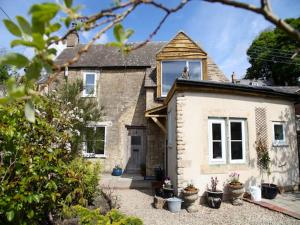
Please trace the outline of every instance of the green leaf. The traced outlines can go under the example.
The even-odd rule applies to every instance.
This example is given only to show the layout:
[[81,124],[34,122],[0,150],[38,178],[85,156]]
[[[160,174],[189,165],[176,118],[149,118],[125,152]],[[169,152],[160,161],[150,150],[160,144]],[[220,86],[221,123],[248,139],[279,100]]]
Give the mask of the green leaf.
[[28,121],[32,123],[36,122],[35,121],[35,112],[33,103],[31,101],[27,101],[29,102],[26,102],[25,107],[25,116]]
[[8,221],[12,221],[14,218],[14,211],[8,211],[10,212],[6,212],[6,216]]
[[51,33],[58,31],[61,27],[62,26],[58,23],[53,23],[55,24],[51,24],[48,28]]
[[12,48],[19,45],[23,45],[29,47],[37,47],[37,46],[34,42],[26,41],[21,39],[18,39],[11,41],[11,48]]
[[34,214],[34,211],[32,209],[28,211],[30,212],[27,213],[27,216],[29,219],[33,218]]
[[124,32],[123,26],[122,25],[118,23],[118,24],[115,25],[113,30],[114,36],[118,42],[122,42],[121,39],[123,38],[121,38]]
[[45,42],[43,38],[42,34],[38,33],[33,33],[32,38],[33,36],[33,41],[35,44],[37,48],[37,49],[42,50],[43,50],[45,46]]
[[16,36],[21,37],[22,35],[22,34],[19,28],[15,23],[10,20],[4,19],[3,21],[6,27],[9,31],[12,34]]
[[72,5],[73,0],[64,0],[64,2],[66,6],[66,7],[70,8]]
[[17,67],[17,68],[21,68],[27,66],[29,62],[29,61],[24,55],[17,53],[10,53],[0,58],[0,65],[13,65]]
[[31,35],[32,31],[31,30],[31,26],[24,17],[20,16],[16,16],[16,18],[23,32],[28,35]]
[[44,22],[48,22],[55,17],[58,12],[60,8],[61,7],[57,4],[53,3],[43,3],[41,4],[36,4],[31,7],[29,11],[29,12],[35,20],[38,20]]
[[41,70],[42,70],[42,66],[39,62],[35,61],[27,68],[26,75],[29,79],[35,79],[39,78]]
[[40,21],[37,19],[33,17],[32,20],[32,32],[37,33],[44,34],[45,32],[45,23]]

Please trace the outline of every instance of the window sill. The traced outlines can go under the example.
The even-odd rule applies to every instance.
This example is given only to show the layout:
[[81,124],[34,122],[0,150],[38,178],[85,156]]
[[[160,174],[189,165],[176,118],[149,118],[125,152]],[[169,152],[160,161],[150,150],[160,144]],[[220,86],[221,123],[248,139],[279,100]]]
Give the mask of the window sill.
[[273,143],[272,146],[275,147],[289,147],[289,145],[285,143]]
[[80,97],[85,98],[96,98],[96,95],[83,95]]
[[83,153],[83,157],[86,158],[103,158],[104,159],[108,157],[105,155],[90,153]]

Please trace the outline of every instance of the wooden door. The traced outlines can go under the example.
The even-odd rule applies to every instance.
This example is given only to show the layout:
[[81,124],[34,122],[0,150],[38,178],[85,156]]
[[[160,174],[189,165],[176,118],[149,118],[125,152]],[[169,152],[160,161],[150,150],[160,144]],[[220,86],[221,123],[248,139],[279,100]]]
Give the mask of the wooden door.
[[141,166],[141,165],[145,164],[145,156],[144,137],[144,129],[130,129],[128,130],[128,134],[129,150],[128,148],[129,157],[127,167],[127,172],[131,173],[140,172]]

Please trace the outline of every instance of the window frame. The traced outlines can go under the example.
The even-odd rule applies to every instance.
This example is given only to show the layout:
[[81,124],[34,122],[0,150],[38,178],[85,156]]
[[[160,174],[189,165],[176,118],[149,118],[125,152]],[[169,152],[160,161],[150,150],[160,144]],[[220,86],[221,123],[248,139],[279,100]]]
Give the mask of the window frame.
[[[272,142],[273,146],[283,146],[287,145],[286,140],[286,133],[285,131],[286,127],[286,123],[283,121],[273,121],[272,124]],[[283,136],[283,140],[275,140],[275,125],[280,125],[282,126]]]
[[[89,72],[85,71],[87,72],[83,72],[83,86],[82,97],[96,97],[97,89],[97,73],[95,72]],[[94,75],[94,92],[95,93],[91,94],[86,93],[86,76],[92,74]]]
[[[188,66],[189,68],[188,62],[200,62],[200,69],[201,73],[200,76],[200,80],[203,80],[203,64],[202,59],[190,59],[192,60],[186,59],[176,59],[172,60],[164,60],[160,61],[160,69],[161,67],[160,74],[161,72],[160,77],[160,82],[161,86],[160,84],[161,97],[165,97],[169,94],[168,93],[164,94],[163,91],[163,62],[186,62],[186,66]],[[168,91],[169,92],[171,89]]]
[[[245,127],[245,120],[241,119],[228,119],[228,141],[229,159],[229,163],[232,164],[236,164],[245,163],[246,161],[246,150]],[[241,123],[242,135],[242,157],[243,155],[242,159],[232,159],[231,152],[231,141],[232,143],[231,134],[231,122],[239,122]],[[239,140],[234,140],[237,141],[241,141]]]
[[85,127],[93,127],[95,130],[98,127],[104,127],[104,153],[102,154],[88,153],[87,150],[87,142],[84,137],[83,145],[83,149],[82,153],[84,157],[91,158],[91,157],[98,158],[105,158],[107,157],[106,154],[107,135],[107,124],[105,123],[98,123],[94,124],[89,124]]
[[[225,123],[225,119],[208,119],[208,138],[209,160],[209,164],[225,164],[226,162],[226,134]],[[215,124],[221,124],[221,136],[222,158],[220,159],[214,159],[213,156],[213,149],[212,125]]]

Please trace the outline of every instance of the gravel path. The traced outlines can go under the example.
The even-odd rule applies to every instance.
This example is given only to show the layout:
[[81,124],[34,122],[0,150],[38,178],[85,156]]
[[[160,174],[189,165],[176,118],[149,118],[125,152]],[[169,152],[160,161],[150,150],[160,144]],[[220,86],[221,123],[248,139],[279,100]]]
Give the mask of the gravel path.
[[152,207],[153,198],[152,193],[144,190],[139,191],[131,189],[132,190],[116,190],[116,194],[119,196],[120,200],[121,211],[129,215],[136,216],[140,218],[144,221],[144,225],[196,225],[223,224],[230,225],[241,224],[246,225],[251,224],[256,225],[260,224],[265,225],[281,225],[295,224],[300,225],[300,221],[282,214],[268,210],[250,203],[244,202],[243,206],[234,206],[229,203],[225,203],[223,202],[220,209],[211,209],[205,206],[199,205],[199,212],[190,214],[186,210],[182,209],[179,213],[174,214],[166,210],[156,209]]

